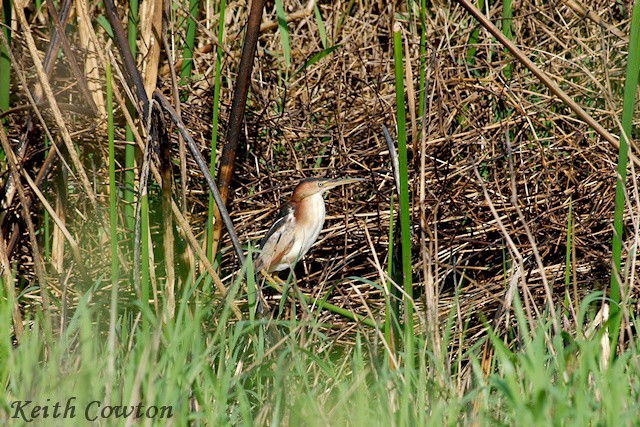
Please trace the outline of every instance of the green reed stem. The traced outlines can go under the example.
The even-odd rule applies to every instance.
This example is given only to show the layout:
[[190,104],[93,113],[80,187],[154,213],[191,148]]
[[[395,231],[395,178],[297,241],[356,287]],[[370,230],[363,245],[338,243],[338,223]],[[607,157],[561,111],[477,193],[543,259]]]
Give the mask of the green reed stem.
[[[422,118],[424,114],[424,102],[426,94],[425,92],[426,64],[426,35],[427,31],[426,24],[426,18],[425,16],[427,12],[426,5],[426,0],[421,0],[420,5],[420,22],[421,24],[419,56],[420,65],[419,70],[419,94],[418,117]],[[422,129],[422,133],[427,130]]]
[[[623,273],[621,267],[621,261],[623,230],[623,220],[625,201],[625,193],[628,158],[628,148],[631,135],[638,77],[640,66],[640,0],[635,0],[633,8],[629,42],[628,57],[625,82],[622,117],[621,122],[622,132],[620,137],[615,201],[614,218],[614,231],[612,241],[612,260],[613,268],[610,283],[610,297],[612,301],[610,313],[611,325],[610,331],[612,344],[617,345],[621,320],[621,314],[619,304],[621,300],[621,294],[620,290],[623,285],[622,281]],[[613,357],[616,351],[611,351]]]
[[[0,46],[0,112],[5,111],[9,108],[10,94],[10,70],[11,66],[9,56],[3,43]],[[2,0],[2,8],[1,15],[3,24],[1,29],[4,33],[6,39],[10,46],[11,43],[11,0]]]
[[[125,228],[130,235],[133,235],[135,221],[134,216],[135,182],[135,141],[132,129],[127,124],[125,130],[125,138],[127,142],[125,146],[124,185],[124,214]],[[134,58],[136,55],[136,49],[138,13],[138,0],[130,0],[129,5],[128,34],[128,41],[129,47]],[[135,111],[133,107],[129,101],[127,104],[129,112],[133,118]]]
[[[503,0],[502,15],[502,24],[501,28],[504,35],[510,40],[512,40],[512,20],[513,12],[512,7],[511,0]],[[510,62],[505,65],[504,72],[504,77],[509,80],[511,77],[512,66]],[[510,57],[508,50],[505,48],[503,49],[504,57],[508,60]]]
[[199,8],[199,0],[189,0],[189,15],[187,18],[187,24],[183,54],[183,57],[181,69],[181,77],[184,82],[190,75],[193,67],[193,56],[196,27],[196,19]]
[[[107,352],[109,353],[108,364],[108,369],[111,380],[115,374],[115,365],[114,361],[117,307],[118,293],[118,258],[117,254],[118,248],[117,219],[117,194],[115,164],[115,147],[114,126],[111,64],[107,61],[105,70],[106,72],[106,95],[107,123],[107,128],[109,160],[109,199],[110,235],[111,261],[111,294],[110,317]],[[108,387],[110,389],[111,383],[110,381]]]
[[566,240],[565,261],[565,307],[564,314],[568,319],[569,315],[569,307],[571,303],[570,293],[571,275],[571,265],[572,231],[572,198],[569,199],[569,204],[567,222],[567,236]]
[[[210,166],[210,172],[212,176],[216,176],[215,172],[216,156],[218,133],[219,111],[219,106],[221,83],[221,70],[222,56],[223,52],[221,47],[224,39],[224,20],[226,5],[226,0],[222,0],[220,4],[220,14],[218,30],[218,41],[216,51],[216,60],[213,103],[212,124],[211,149]],[[207,255],[213,264],[212,253],[212,239],[214,215],[214,201],[213,196],[209,193],[209,204],[207,226],[207,241],[206,245],[207,249]]]
[[118,270],[118,262],[117,251],[118,247],[117,228],[117,192],[115,170],[115,158],[114,125],[113,109],[112,88],[112,75],[110,63],[106,62],[106,107],[108,115],[107,118],[107,129],[109,157],[109,199],[110,203],[109,207],[111,250],[111,276],[114,292],[117,292]]
[[412,370],[413,366],[414,343],[413,318],[414,311],[412,295],[413,295],[411,261],[410,214],[408,183],[408,167],[406,141],[406,115],[405,108],[402,38],[400,25],[397,21],[394,25],[394,35],[393,33],[396,97],[397,132],[398,144],[398,152],[400,183],[400,226],[402,246],[402,259],[403,285],[406,295],[404,299],[404,318],[406,363],[407,369]]
[[289,34],[288,28],[286,20],[286,15],[284,9],[282,0],[275,0],[277,18],[280,37],[283,50],[283,54],[287,73],[290,66],[291,60],[291,52]]

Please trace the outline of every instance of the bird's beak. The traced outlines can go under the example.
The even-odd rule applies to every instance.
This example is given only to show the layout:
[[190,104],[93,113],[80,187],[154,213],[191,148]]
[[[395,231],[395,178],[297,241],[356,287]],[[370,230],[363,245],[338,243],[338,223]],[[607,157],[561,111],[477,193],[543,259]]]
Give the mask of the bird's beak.
[[362,178],[344,178],[346,179],[342,179],[332,180],[325,183],[325,190],[329,190],[338,186],[340,186],[355,183],[355,182],[366,181],[366,179]]

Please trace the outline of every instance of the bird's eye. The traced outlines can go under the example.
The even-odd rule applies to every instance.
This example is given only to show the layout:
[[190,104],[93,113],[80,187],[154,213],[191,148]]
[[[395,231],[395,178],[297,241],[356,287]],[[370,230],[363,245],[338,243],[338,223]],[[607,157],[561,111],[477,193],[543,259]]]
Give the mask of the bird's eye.
[[323,182],[319,182],[318,185],[319,187],[323,187],[324,185],[324,183]]

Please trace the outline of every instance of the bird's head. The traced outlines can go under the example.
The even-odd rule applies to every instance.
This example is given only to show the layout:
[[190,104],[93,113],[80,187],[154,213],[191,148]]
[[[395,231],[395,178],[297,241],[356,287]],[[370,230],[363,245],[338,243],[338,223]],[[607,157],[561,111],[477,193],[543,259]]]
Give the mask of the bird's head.
[[298,202],[308,197],[318,194],[322,194],[327,191],[338,186],[349,184],[365,180],[361,178],[331,179],[323,178],[305,178],[298,184],[294,190],[291,200],[295,202]]

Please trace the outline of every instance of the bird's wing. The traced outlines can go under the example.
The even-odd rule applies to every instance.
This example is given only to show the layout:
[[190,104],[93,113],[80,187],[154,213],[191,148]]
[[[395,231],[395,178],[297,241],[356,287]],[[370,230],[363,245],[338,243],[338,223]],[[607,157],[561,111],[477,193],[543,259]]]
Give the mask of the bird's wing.
[[259,271],[279,262],[283,255],[287,253],[292,247],[294,242],[293,223],[295,221],[293,208],[290,204],[286,204],[280,211],[276,218],[274,223],[262,240],[260,246],[262,251],[255,262],[255,270]]

